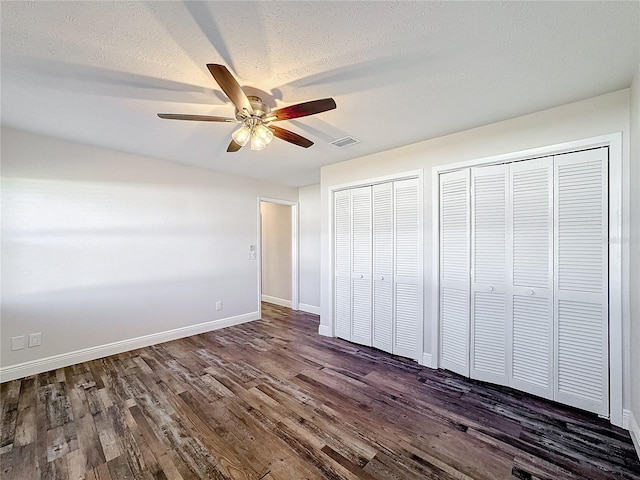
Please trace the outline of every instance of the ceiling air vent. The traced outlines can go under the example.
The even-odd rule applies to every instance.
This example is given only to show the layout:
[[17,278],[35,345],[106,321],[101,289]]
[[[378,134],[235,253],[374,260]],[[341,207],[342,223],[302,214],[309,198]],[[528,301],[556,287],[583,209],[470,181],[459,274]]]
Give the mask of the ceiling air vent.
[[331,142],[330,143],[340,148],[344,148],[351,145],[358,143],[361,141],[357,139],[350,136],[346,136],[346,137],[341,138]]

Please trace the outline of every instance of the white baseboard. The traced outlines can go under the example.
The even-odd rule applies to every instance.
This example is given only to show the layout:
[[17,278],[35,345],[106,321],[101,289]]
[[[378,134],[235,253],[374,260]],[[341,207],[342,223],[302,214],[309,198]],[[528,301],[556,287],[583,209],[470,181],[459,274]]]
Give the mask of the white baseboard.
[[319,325],[318,332],[321,336],[333,337],[333,335],[330,327],[326,325],[321,325],[323,324]]
[[225,318],[151,334],[61,354],[0,368],[0,383],[84,362],[156,344],[203,333],[255,320],[260,319],[260,312],[251,312],[246,314]]
[[302,303],[299,303],[299,310],[309,313],[317,315],[320,315],[320,307]]
[[431,368],[437,368],[433,365],[432,360],[432,354],[423,352],[422,357],[421,365]]
[[632,439],[634,445],[639,458],[640,458],[640,428],[632,412],[628,410],[625,411],[629,412],[628,419],[628,424],[630,435]]
[[292,308],[292,302],[289,300],[287,300],[276,297],[265,295],[263,294],[260,299],[264,302],[270,303],[285,307]]

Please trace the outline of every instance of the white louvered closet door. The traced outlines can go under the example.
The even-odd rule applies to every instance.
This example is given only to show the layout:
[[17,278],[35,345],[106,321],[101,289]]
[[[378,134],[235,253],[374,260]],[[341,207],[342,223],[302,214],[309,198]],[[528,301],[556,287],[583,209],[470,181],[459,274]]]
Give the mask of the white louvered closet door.
[[422,226],[421,219],[421,204],[419,180],[416,178],[393,182],[395,229],[395,256],[394,260],[395,274],[395,321],[393,353],[418,360],[422,353],[423,317],[422,271],[423,267],[421,237]]
[[470,218],[469,169],[440,175],[440,343],[440,365],[444,368],[469,377],[469,325],[470,309],[469,302],[470,280],[469,274],[470,260]]
[[335,330],[336,336],[351,341],[351,215],[351,194],[349,190],[334,192],[334,236],[335,242],[334,246],[335,264]]
[[372,256],[372,215],[371,186],[351,189],[352,248],[352,268],[351,272],[352,290],[352,310],[351,341],[368,346],[372,345]]
[[471,338],[470,377],[503,385],[508,385],[508,356],[507,314],[509,310],[507,303],[507,228],[508,178],[509,167],[505,164],[471,169],[471,320],[470,328]]
[[394,315],[393,300],[393,268],[394,236],[393,183],[385,183],[372,186],[373,211],[373,346],[388,352],[393,352]]
[[510,306],[508,331],[511,347],[509,385],[521,390],[547,398],[553,398],[553,302],[553,158],[547,158],[510,163],[510,187],[512,200],[509,217],[511,225],[509,266]]
[[554,161],[556,182],[554,211],[556,220],[555,251],[555,331],[556,363],[555,400],[603,415],[609,415],[608,338],[608,210],[608,148],[601,148],[555,156]]

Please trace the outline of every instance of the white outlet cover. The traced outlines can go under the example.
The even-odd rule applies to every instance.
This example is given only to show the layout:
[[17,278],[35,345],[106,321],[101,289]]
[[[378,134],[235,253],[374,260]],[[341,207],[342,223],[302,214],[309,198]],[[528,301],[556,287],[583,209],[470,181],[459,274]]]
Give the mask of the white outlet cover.
[[28,344],[29,348],[39,346],[41,345],[41,334],[39,331],[38,333],[34,333],[29,335],[29,339]]

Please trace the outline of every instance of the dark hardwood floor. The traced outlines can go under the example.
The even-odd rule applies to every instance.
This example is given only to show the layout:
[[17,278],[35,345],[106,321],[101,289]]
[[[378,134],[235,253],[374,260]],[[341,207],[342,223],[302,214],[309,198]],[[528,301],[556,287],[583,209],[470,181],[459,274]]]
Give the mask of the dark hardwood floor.
[[1,479],[238,479],[479,479],[640,479],[640,465],[627,432],[591,415],[504,388],[487,386],[444,371],[425,369],[414,362],[339,340],[317,336],[318,317],[267,304],[263,305],[263,320],[117,355],[2,384]]

